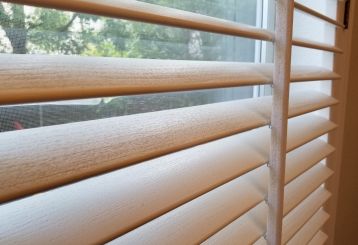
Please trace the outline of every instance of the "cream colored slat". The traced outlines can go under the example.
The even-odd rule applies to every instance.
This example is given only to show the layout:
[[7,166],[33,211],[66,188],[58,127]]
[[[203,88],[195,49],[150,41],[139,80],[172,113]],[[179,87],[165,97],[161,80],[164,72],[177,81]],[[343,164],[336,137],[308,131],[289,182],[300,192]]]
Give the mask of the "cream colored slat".
[[57,0],[8,0],[8,2],[25,4],[43,7],[47,7],[92,14],[110,17],[126,19],[163,25],[170,26],[193,29],[203,31],[238,36],[263,40],[273,40],[273,34],[269,31],[231,21],[221,19],[190,12],[138,1],[118,0],[73,0],[69,1]]
[[[205,243],[210,244],[230,244],[231,242],[240,241],[244,244],[252,244],[262,233],[266,229],[265,225],[266,219],[265,206],[263,202],[250,213],[244,215],[208,239]],[[287,162],[285,178],[285,184],[289,183],[299,175],[308,169],[312,167],[318,162],[332,153],[333,147],[318,139],[317,139],[291,152],[287,156]],[[304,191],[304,189],[295,183],[294,188],[285,186],[293,193],[300,191]],[[306,191],[311,192],[314,190],[315,185],[310,185]],[[293,200],[295,205],[299,203],[301,199],[297,199]],[[306,181],[308,179],[305,174],[301,177]],[[285,199],[285,205],[288,206],[289,200]],[[246,223],[251,224],[251,226],[245,227]],[[315,172],[312,174],[317,174],[317,178],[319,175]],[[292,132],[290,128],[288,132]],[[289,194],[287,198],[290,198]]]
[[311,218],[296,234],[291,240],[287,242],[287,245],[300,245],[309,243],[309,242],[321,228],[329,218],[329,214],[327,213],[322,209],[321,209],[315,213]]
[[344,25],[335,20],[324,15],[304,5],[297,2],[294,3],[295,9],[296,9],[304,12],[320,19],[337,26],[343,28],[344,28]]
[[266,245],[267,243],[265,239],[263,238],[265,237],[262,237],[254,243],[252,244],[257,245]]
[[309,245],[321,245],[325,244],[326,240],[327,242],[328,236],[328,235],[321,231],[318,231],[316,234],[308,244]]
[[285,180],[286,184],[293,180],[298,176],[294,173],[302,173],[309,169],[322,160],[334,152],[334,147],[328,144],[321,140],[315,140],[314,142],[308,143],[292,152],[288,155],[286,160],[290,163],[285,165],[287,169],[285,176]]
[[[301,178],[298,178],[292,181],[290,185],[285,189],[285,203],[284,212],[285,214],[291,211],[292,209],[312,192],[311,189],[316,189],[326,180],[333,174],[333,171],[328,168],[322,164],[318,164],[303,174]],[[299,193],[295,191],[291,191],[291,189],[299,189],[299,186],[303,186],[306,188],[301,189]]]
[[[66,244],[71,241],[81,244],[106,241],[148,221],[152,218],[162,214],[179,205],[190,200],[267,161],[270,130],[265,127],[241,134],[215,141],[126,168],[85,180],[17,201],[0,206],[0,237],[7,237],[4,243],[15,241],[24,242],[32,239],[39,244],[53,243]],[[291,150],[335,128],[334,124],[320,117],[308,115],[291,119],[289,123],[288,150]],[[63,234],[54,240],[52,231],[56,226],[57,234]],[[320,144],[318,139],[308,145]],[[81,227],[83,232],[78,233],[77,227]],[[290,133],[301,131],[300,135]]]
[[[82,98],[108,96],[174,91],[226,87],[265,84],[272,82],[272,64],[261,64],[230,62],[198,61],[168,60],[134,59],[94,57],[69,56],[0,54],[0,104],[33,102]],[[325,80],[339,79],[341,77],[333,72],[323,68],[306,66],[293,66],[291,80],[295,82],[300,81]]]
[[[242,181],[249,176],[248,185],[243,184],[236,186],[231,182],[212,191],[167,213],[136,229],[114,240],[111,244],[195,244],[203,241],[231,223],[249,209],[242,209],[241,203],[247,204],[246,208],[252,208],[263,200],[263,196],[267,193],[268,171],[267,167],[263,166],[251,172],[247,175],[242,176],[237,179]],[[322,184],[327,176],[324,173],[329,169],[320,163],[289,184],[286,189],[288,193],[285,197],[284,205],[296,205],[310,193],[317,187],[311,183],[318,181]],[[244,188],[251,193],[241,197],[241,202],[237,193],[241,193],[241,188]],[[219,190],[228,185],[233,186],[232,193]],[[305,182],[308,184],[299,186],[294,182]],[[294,195],[298,196],[292,200],[289,199]],[[256,200],[251,196],[257,195]],[[221,195],[214,193],[220,191]]]
[[[117,229],[131,221],[130,219],[119,219],[118,211],[123,217],[128,216],[124,213],[128,208],[124,206],[111,205],[119,200],[125,201],[122,197],[127,192],[137,195],[132,189],[135,183],[135,175],[133,181],[127,184],[127,188],[123,190],[117,190],[116,184],[112,183],[112,188],[118,191],[106,190],[102,192],[97,192],[97,186],[91,185],[90,191],[85,194],[71,191],[65,187],[52,190],[59,195],[55,196],[50,194],[52,200],[46,198],[49,194],[40,194],[17,201],[11,202],[2,206],[0,221],[7,225],[1,225],[0,238],[0,244],[22,243],[30,240],[34,244],[66,244],[70,243],[77,244],[98,244],[108,241],[116,235]],[[155,228],[152,232],[158,235],[157,231],[166,236],[167,241],[177,239],[177,234],[189,229],[193,231],[196,235],[182,237],[184,243],[203,236],[210,230],[215,230],[217,225],[233,218],[231,215],[241,215],[263,199],[264,194],[261,190],[264,186],[253,185],[261,176],[266,174],[265,168],[261,167],[256,170],[227,183],[160,217],[167,217],[171,219],[168,225]],[[175,227],[182,222],[185,228],[172,230],[169,234],[167,229]],[[149,208],[154,204],[147,202],[136,204],[130,203],[130,205],[145,205]],[[131,244],[137,244],[141,242],[151,244],[150,240],[145,239]],[[96,195],[98,203],[91,203]],[[82,182],[71,185],[73,189]],[[97,211],[94,207],[100,207],[101,214]],[[181,178],[173,173],[172,178]],[[100,205],[106,205],[106,211]],[[30,210],[30,206],[38,208]],[[81,227],[81,232],[75,227]],[[175,244],[164,241],[165,244]],[[167,183],[161,183],[164,187]],[[156,189],[151,193],[155,194]],[[120,209],[124,209],[123,214]],[[135,237],[140,240],[140,236]],[[33,222],[28,223],[29,219]],[[67,201],[69,199],[74,202]]]
[[293,65],[295,66],[291,66],[291,81],[294,82],[307,81],[328,80],[336,80],[341,78],[342,77],[338,74],[333,72],[325,68],[316,66],[311,66]]
[[[159,156],[213,140],[245,131],[268,124],[271,106],[271,97],[258,98],[227,102],[141,114],[53,126],[4,133],[0,134],[0,153],[2,160],[0,167],[0,201],[6,200],[67,183],[144,160]],[[290,116],[295,116],[335,104],[336,100],[329,96],[315,92],[304,92],[291,95]]]
[[341,53],[343,52],[340,48],[322,43],[317,42],[301,38],[294,38],[292,42],[293,45],[308,48],[315,49],[332,52],[337,53]]
[[[331,194],[327,190],[322,187],[319,187],[296,208],[283,218],[283,232],[282,243],[286,245],[288,239],[289,239],[300,229],[306,229],[305,227],[307,220],[310,220],[312,216],[316,214],[317,210],[327,201]],[[254,229],[258,230],[262,223],[265,223],[267,214],[266,215],[267,209],[263,202],[260,207],[259,205],[260,210],[253,210],[249,212],[253,213],[254,212],[257,216],[249,217],[244,217],[246,221],[252,222],[256,221]],[[258,232],[253,233],[252,231],[248,231],[246,227],[242,228],[237,226],[235,227],[239,229],[240,234],[245,231],[253,234],[251,240],[255,239],[255,235],[257,240],[258,235],[262,235],[266,230],[262,229]],[[261,237],[253,244],[258,245],[263,245],[267,244],[264,237]],[[305,242],[301,241],[297,241],[293,244],[301,245],[302,244],[307,244],[307,237]],[[245,242],[244,244],[252,244],[252,242],[249,243]],[[231,229],[235,229],[232,226]],[[243,219],[241,222],[245,221]],[[240,237],[235,237],[238,239]]]
[[250,210],[221,230],[210,237],[205,241],[201,244],[208,245],[219,245],[223,244],[228,245],[234,245],[238,244],[243,245],[248,245],[252,244],[260,237],[264,234],[266,230],[267,212],[267,206],[264,201],[259,204]]
[[285,243],[292,238],[295,234],[317,211],[329,198],[332,194],[323,188],[319,188],[319,189],[306,198],[302,203],[289,213],[285,216],[283,224],[283,233],[282,242]]
[[108,244],[191,244],[197,244],[213,234],[218,230],[237,218],[252,208],[263,200],[267,183],[267,179],[268,175],[267,168],[263,166],[235,180],[217,188],[212,191],[189,202],[159,217],[116,239]]

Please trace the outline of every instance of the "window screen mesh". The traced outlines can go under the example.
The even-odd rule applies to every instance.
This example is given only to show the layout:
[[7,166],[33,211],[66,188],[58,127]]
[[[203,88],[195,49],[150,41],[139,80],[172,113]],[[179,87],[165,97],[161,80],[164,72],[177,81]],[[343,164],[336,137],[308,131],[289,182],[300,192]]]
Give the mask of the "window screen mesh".
[[[117,57],[185,60],[232,61],[255,62],[255,55],[258,51],[254,40],[190,30],[109,18],[42,8],[37,8],[0,2],[0,52],[5,53],[30,54],[75,55],[106,57]],[[253,97],[253,87],[241,87],[241,88],[219,89],[130,96],[123,96],[112,98],[98,98],[73,101],[1,106],[0,111],[0,132],[59,124],[161,110]],[[146,0],[148,2],[190,11],[252,25],[258,24],[256,19],[257,13],[261,14],[255,1],[250,0],[204,1]]]

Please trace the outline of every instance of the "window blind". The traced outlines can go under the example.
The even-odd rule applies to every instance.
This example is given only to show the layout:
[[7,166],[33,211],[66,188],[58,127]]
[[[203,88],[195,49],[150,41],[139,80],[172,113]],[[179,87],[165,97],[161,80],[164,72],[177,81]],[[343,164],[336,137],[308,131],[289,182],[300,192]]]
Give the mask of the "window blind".
[[343,29],[343,24],[294,1],[280,0],[276,1],[276,28],[275,32],[209,16],[138,1],[112,0],[77,0],[71,1],[49,0],[17,0],[8,2],[65,10],[223,34],[273,42],[275,49],[275,64],[233,62],[139,59],[43,55],[0,54],[0,105],[99,97],[271,84],[274,95],[117,117],[0,133],[0,242],[6,244],[198,244],[323,244],[330,234],[325,234],[322,228],[330,214],[322,207],[332,194],[323,184],[334,173],[323,162],[336,148],[319,138],[335,129],[337,125],[326,118],[316,115],[315,111],[336,105],[338,100],[329,95],[309,88],[303,91],[289,91],[289,83],[341,79],[339,74],[321,67],[290,65],[291,45],[337,53],[343,53],[339,47],[291,36],[293,7]]

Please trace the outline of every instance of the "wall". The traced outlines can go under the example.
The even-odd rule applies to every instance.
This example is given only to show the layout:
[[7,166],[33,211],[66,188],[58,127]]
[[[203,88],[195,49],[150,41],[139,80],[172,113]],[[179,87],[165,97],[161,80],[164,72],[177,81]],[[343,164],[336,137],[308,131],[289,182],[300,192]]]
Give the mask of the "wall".
[[[355,18],[353,25],[353,34],[352,51],[350,63],[350,69],[347,100],[347,107],[345,123],[344,143],[343,148],[343,155],[340,182],[337,214],[336,223],[335,245],[351,245],[358,244],[358,18]],[[351,14],[358,15],[358,4],[353,12],[351,9]]]

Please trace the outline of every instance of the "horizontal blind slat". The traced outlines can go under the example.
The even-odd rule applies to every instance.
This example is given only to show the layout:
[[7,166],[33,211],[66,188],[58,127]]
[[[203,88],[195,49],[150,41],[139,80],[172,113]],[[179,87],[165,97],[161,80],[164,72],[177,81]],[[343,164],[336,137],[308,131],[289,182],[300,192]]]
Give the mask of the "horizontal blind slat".
[[[121,18],[138,21],[177,27],[186,28],[210,32],[270,41],[274,40],[274,34],[268,30],[260,29],[255,27],[217,18],[180,10],[143,2],[137,1],[115,0],[74,0],[70,1],[54,0],[49,0],[45,1],[39,0],[7,0],[6,2],[16,3],[74,11],[105,16],[110,17]],[[294,38],[292,44],[298,46],[313,48],[334,52],[341,53],[341,49],[318,43],[305,41],[300,39]]]
[[314,237],[313,237],[311,241],[309,241],[308,245],[321,245],[325,244],[326,240],[327,242],[328,236],[328,235],[323,232],[321,231],[322,230],[318,231]]
[[104,16],[138,21],[177,27],[193,29],[197,30],[243,37],[265,40],[273,40],[273,35],[271,32],[251,26],[237,23],[235,22],[177,9],[170,8],[148,3],[138,1],[116,0],[73,0],[69,1],[57,0],[8,0],[9,2],[16,3],[67,10]]
[[296,46],[308,48],[315,49],[337,53],[343,53],[342,49],[341,49],[337,47],[322,43],[302,38],[295,38],[292,40],[292,44]]
[[[232,181],[178,208],[173,210],[130,232],[114,240],[109,244],[195,244],[201,242],[214,234],[234,221],[243,214],[248,211],[263,200],[263,196],[267,193],[268,171],[267,167],[263,166],[237,179],[248,178],[248,186],[242,184],[235,187]],[[296,205],[307,196],[304,196],[307,191],[311,192],[315,190],[312,185],[307,186],[305,185],[296,186],[293,181],[285,189],[292,195],[299,195],[294,201]],[[306,181],[312,181],[307,176],[323,181],[322,172],[324,172],[326,167],[322,165],[318,165],[317,170],[315,167],[302,175],[297,180],[301,182]],[[231,185],[233,186],[232,192],[229,192],[225,193],[219,189]],[[237,193],[241,192],[241,188],[248,190],[251,194],[247,194],[239,198]],[[248,201],[252,203],[247,206],[245,211],[241,209],[241,204]],[[285,206],[290,205],[292,201],[285,197]],[[252,195],[256,194],[257,191],[262,194],[257,196],[257,199],[252,199]],[[222,195],[214,195],[214,191],[221,192]]]
[[311,168],[315,164],[324,159],[335,151],[334,147],[328,144],[321,140],[315,140],[310,143],[306,143],[306,144],[287,155],[286,161],[290,163],[286,165],[287,170],[285,176],[286,184],[292,181],[298,176],[293,173],[302,173]]
[[[298,205],[322,183],[330,176],[331,172],[329,169],[321,164],[313,165],[323,158],[324,152],[331,154],[330,146],[326,144],[323,146],[321,141],[316,141],[306,144],[306,145],[291,152],[287,156],[287,164],[285,178],[286,188],[285,186],[284,207],[284,216],[294,207]],[[244,244],[251,244],[255,241],[262,235],[266,228],[266,224],[267,214],[266,205],[262,203],[250,211],[227,226],[211,237],[207,241],[208,244],[225,244],[233,241],[242,240]],[[318,150],[317,155],[322,154],[321,156],[313,157],[315,152],[308,149],[310,148]],[[246,223],[250,223],[252,226],[246,227]],[[262,239],[258,239],[258,245],[262,242]],[[311,169],[305,171],[309,165]],[[298,167],[301,164],[307,167]],[[292,179],[297,177],[298,178],[292,181]],[[253,226],[252,230],[248,228]],[[294,159],[293,157],[298,158],[300,159]],[[301,176],[296,177],[301,174]]]
[[[6,200],[53,187],[135,163],[221,138],[262,126],[268,124],[271,106],[270,97],[257,98],[191,107],[105,119],[38,128],[19,131],[7,132],[0,134],[0,153],[2,160],[0,167],[0,201]],[[293,117],[338,103],[332,97],[316,92],[304,92],[291,95],[289,115]]]
[[228,245],[236,245],[239,240],[241,245],[249,245],[253,244],[256,240],[264,234],[266,230],[267,210],[267,206],[264,202],[262,202],[256,206],[228,225],[203,242],[204,245],[219,245],[223,244]]
[[329,214],[327,213],[322,209],[319,209],[310,219],[295,235],[292,239],[287,242],[287,245],[298,245],[305,244],[309,243],[309,242],[321,228],[329,218]]
[[332,194],[325,189],[320,186],[315,192],[311,194],[294,209],[289,213],[285,217],[283,223],[283,235],[282,239],[283,243],[285,243],[292,238],[295,234],[318,210],[330,197]]
[[[203,244],[208,245],[222,244],[229,245],[235,245],[239,240],[241,245],[258,244],[266,244],[264,238],[262,237],[266,230],[267,210],[267,205],[263,202],[262,202],[229,225],[204,242]],[[314,203],[318,200],[320,202],[327,199],[331,195],[328,191],[321,187],[316,190],[312,192],[308,198],[294,210],[305,212],[304,211],[305,207],[304,203]],[[288,220],[289,213],[283,220],[285,226],[286,225],[293,220]]]
[[[161,214],[214,188],[235,176],[263,163],[267,160],[267,153],[269,142],[270,130],[266,127],[244,133],[196,147],[96,177],[91,178],[3,205],[0,209],[0,237],[8,237],[4,242],[33,240],[40,244],[47,243],[49,238],[54,243],[66,244],[70,241],[80,244],[106,241],[112,237],[117,236]],[[298,146],[333,129],[334,125],[325,119],[311,115],[289,119],[288,150],[292,150]],[[229,143],[233,144],[231,149],[221,151],[223,144]],[[314,145],[321,145],[318,139],[306,145],[317,149]],[[56,227],[56,234],[62,234],[53,238],[53,227]],[[301,171],[297,167],[287,171]],[[82,227],[82,232],[78,233],[77,227]],[[240,141],[242,145],[251,146],[241,149]],[[310,161],[316,161],[311,157],[306,157]],[[254,191],[259,193],[262,201],[261,190]],[[296,134],[290,132],[301,132],[300,136]],[[258,177],[258,183],[264,179]],[[234,203],[235,211],[238,203]],[[299,172],[290,174],[296,176]],[[230,198],[229,195],[222,198]]]
[[344,28],[344,25],[338,22],[338,21],[324,15],[304,5],[297,2],[294,3],[295,9],[296,9],[304,12],[320,19],[337,26],[343,28]]
[[[136,59],[93,57],[68,56],[0,54],[0,104],[34,102],[95,97],[162,92],[242,86],[264,84],[272,83],[272,64],[262,64],[230,62],[167,60]],[[320,80],[332,80],[341,78],[338,74],[324,68],[307,66],[293,66],[291,77],[292,82]]]
[[[333,174],[333,171],[325,166],[324,164],[318,164],[309,170],[302,174],[302,176],[292,181],[289,186],[285,189],[285,197],[284,214],[286,214],[296,207],[298,203],[305,199],[313,190],[317,188]],[[290,189],[298,190],[300,191],[293,191]],[[299,188],[303,186],[305,188]]]

